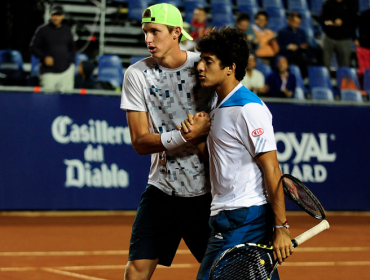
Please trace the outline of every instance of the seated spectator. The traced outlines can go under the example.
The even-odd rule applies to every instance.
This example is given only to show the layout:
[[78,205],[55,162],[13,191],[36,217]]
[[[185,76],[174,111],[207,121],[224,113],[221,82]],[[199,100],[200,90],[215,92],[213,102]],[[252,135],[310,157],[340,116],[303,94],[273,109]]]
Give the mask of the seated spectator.
[[207,26],[207,16],[206,11],[202,8],[196,8],[193,13],[193,17],[191,21],[191,34],[189,34],[193,37],[194,41],[196,41],[200,39],[207,33],[209,29]]
[[246,74],[244,78],[241,82],[244,86],[253,92],[257,94],[264,94],[265,92],[265,86],[264,88],[265,83],[265,79],[262,73],[256,69],[255,69],[257,64],[256,59],[254,55],[249,55],[248,65],[246,69]]
[[288,60],[283,56],[278,56],[276,59],[276,69],[267,76],[266,81],[265,89],[267,92],[265,97],[285,97],[289,98],[294,96],[294,94],[296,87],[296,79],[294,75],[289,73],[289,67]]
[[255,49],[258,41],[255,33],[251,25],[250,24],[250,16],[244,12],[237,17],[235,24],[235,27],[246,35],[247,40],[251,45],[253,50]]
[[279,31],[277,37],[277,41],[279,45],[280,51],[279,53],[284,56],[288,59],[289,64],[293,64],[297,65],[300,69],[303,78],[308,77],[308,50],[309,46],[306,33],[300,26],[302,18],[298,12],[293,12],[288,15],[288,25]]
[[[181,41],[179,44],[181,50],[189,51],[193,51],[197,52],[196,47],[195,49],[196,43],[193,39],[193,41],[187,40],[183,40],[185,41]],[[190,24],[186,22],[183,22],[183,26],[184,30],[190,34]]]
[[80,65],[78,67],[78,73],[75,77],[75,88],[94,89],[96,89],[96,84],[95,80],[92,75],[94,68],[94,64],[88,61],[81,61]]
[[354,42],[357,46],[356,52],[359,66],[358,73],[359,81],[362,86],[363,82],[364,73],[365,69],[370,69],[370,27],[369,29],[370,23],[370,9],[364,11],[360,14],[359,25],[359,39]]
[[324,34],[322,42],[323,46],[323,57],[324,65],[330,70],[332,59],[334,52],[337,56],[338,67],[350,67],[350,61],[352,49],[351,46],[351,39],[356,39],[356,30],[358,17],[357,14],[357,1],[345,0],[327,0],[322,7],[320,19]]
[[272,66],[275,57],[279,51],[279,47],[275,39],[277,35],[271,30],[266,28],[268,21],[268,14],[263,11],[259,11],[255,16],[255,24],[253,25],[253,29],[257,37],[258,41],[257,48],[255,52],[256,56],[260,58],[264,62],[268,63]]

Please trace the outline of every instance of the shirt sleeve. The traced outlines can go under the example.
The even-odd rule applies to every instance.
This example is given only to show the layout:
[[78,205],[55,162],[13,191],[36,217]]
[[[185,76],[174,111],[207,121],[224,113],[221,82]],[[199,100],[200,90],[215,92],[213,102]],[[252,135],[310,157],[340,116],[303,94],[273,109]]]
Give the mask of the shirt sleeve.
[[145,83],[144,78],[140,72],[140,70],[136,69],[131,66],[125,72],[122,90],[121,103],[120,108],[124,110],[143,111],[148,112],[147,108],[144,95],[145,91]]
[[251,155],[253,157],[260,153],[277,150],[276,145],[274,134],[274,130],[272,124],[272,115],[264,104],[262,105],[258,103],[249,103],[242,108],[237,118],[236,129],[237,136],[244,145]]
[[30,46],[30,52],[36,56],[38,58],[42,60],[47,56],[46,53],[44,53],[42,49],[43,41],[43,29],[41,25],[36,31],[31,41]]

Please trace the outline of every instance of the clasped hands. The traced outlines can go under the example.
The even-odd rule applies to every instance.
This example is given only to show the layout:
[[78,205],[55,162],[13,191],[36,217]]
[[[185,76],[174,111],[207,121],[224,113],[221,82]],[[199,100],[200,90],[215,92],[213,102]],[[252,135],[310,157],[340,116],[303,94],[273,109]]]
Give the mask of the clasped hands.
[[181,126],[176,126],[176,129],[180,131],[185,140],[192,143],[192,144],[196,145],[205,140],[204,138],[208,135],[211,126],[210,117],[206,112],[199,112],[194,115],[190,114],[188,114],[188,118],[181,122]]

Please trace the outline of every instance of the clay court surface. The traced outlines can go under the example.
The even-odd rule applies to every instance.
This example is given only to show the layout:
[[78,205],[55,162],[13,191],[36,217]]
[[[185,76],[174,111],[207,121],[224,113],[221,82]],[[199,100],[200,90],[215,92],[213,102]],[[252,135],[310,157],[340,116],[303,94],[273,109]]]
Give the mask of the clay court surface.
[[[85,279],[92,280],[123,280],[125,265],[127,261],[130,234],[135,212],[37,212],[32,213],[20,212],[2,212],[0,216],[0,280],[48,280],[52,279],[59,280]],[[328,213],[327,219],[331,226],[329,230],[310,240],[296,250],[294,254],[279,268],[280,278],[286,280],[291,279],[310,280],[315,279],[335,280],[370,279],[370,213],[334,213]],[[199,265],[187,249],[186,245],[182,243],[171,268],[158,267],[152,279],[157,280],[177,280],[194,279]],[[291,212],[287,214],[293,237],[315,225],[318,221],[303,213]]]

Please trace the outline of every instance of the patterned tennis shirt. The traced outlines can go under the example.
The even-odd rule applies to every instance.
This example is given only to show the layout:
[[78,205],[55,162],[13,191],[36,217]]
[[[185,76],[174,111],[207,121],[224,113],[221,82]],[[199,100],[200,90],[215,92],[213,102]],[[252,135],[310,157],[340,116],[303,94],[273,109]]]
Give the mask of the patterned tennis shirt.
[[[149,112],[149,133],[165,133],[176,129],[176,125],[180,125],[189,113],[194,114],[201,111],[210,112],[210,91],[202,88],[197,82],[196,75],[196,65],[200,59],[199,53],[187,52],[187,60],[181,67],[174,69],[165,68],[157,64],[156,60],[150,57],[142,60],[131,66],[126,70],[124,79],[120,109]],[[178,148],[158,153],[152,154],[151,166],[148,180],[148,184],[154,185],[165,193],[183,197],[190,197],[202,195],[210,191],[210,186],[202,158],[198,156],[199,152],[196,146],[188,142]]]

